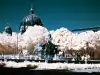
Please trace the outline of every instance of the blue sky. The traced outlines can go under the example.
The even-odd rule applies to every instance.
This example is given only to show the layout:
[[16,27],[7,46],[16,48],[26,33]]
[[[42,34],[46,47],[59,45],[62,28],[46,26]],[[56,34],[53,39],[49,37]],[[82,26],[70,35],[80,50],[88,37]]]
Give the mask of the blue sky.
[[0,0],[0,24],[1,28],[0,26],[0,31],[3,31],[6,25],[7,26],[6,22],[7,23],[11,26],[11,27],[13,31],[19,31],[18,28],[22,19],[29,14],[29,11],[32,3],[32,5],[36,15],[40,17],[45,27],[49,30],[55,30],[62,27],[69,28],[67,29],[71,30],[79,28],[84,28],[89,27],[100,26],[100,0]]

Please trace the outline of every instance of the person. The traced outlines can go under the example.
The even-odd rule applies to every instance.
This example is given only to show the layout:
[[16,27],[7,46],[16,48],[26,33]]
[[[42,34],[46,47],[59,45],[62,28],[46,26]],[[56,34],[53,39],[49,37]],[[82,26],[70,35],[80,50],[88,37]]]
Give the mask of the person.
[[81,59],[81,58],[80,54],[76,51],[75,55],[75,59],[76,63],[79,63]]

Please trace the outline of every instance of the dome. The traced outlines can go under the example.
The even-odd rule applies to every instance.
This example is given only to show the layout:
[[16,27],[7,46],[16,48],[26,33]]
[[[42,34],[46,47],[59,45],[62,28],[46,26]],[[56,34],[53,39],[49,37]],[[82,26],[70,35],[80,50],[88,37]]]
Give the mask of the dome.
[[34,14],[31,14],[27,16],[22,20],[21,25],[29,26],[40,25],[42,26],[42,23],[40,18]]
[[5,31],[4,32],[9,34],[12,35],[12,30],[10,26],[6,26],[5,29]]
[[[21,29],[21,26],[27,27],[28,26],[32,26],[36,25],[43,26],[41,19],[36,15],[35,16],[34,11],[31,7],[30,12],[30,14],[24,18],[23,19],[21,22],[20,27]],[[24,29],[24,31],[25,31],[25,30]]]

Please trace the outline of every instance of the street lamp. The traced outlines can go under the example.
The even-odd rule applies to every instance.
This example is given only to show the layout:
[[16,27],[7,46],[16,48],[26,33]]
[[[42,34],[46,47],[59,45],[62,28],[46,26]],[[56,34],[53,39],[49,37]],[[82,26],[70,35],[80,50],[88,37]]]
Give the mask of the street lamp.
[[17,34],[17,53],[18,51],[18,32]]

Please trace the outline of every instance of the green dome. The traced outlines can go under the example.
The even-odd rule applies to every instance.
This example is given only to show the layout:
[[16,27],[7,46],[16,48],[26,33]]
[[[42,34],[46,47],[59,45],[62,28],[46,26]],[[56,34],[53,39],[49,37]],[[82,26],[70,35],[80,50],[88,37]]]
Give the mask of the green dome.
[[[20,24],[20,29],[22,25],[23,26],[24,26],[24,29],[26,28],[25,27],[30,26],[38,25],[39,26],[43,26],[41,19],[36,15],[35,16],[34,11],[31,7],[30,14],[28,16],[24,17]],[[26,30],[23,30],[25,33]]]
[[11,35],[12,35],[12,30],[10,26],[6,26],[5,28],[5,32]]

